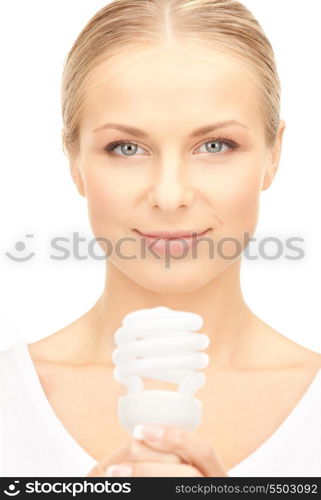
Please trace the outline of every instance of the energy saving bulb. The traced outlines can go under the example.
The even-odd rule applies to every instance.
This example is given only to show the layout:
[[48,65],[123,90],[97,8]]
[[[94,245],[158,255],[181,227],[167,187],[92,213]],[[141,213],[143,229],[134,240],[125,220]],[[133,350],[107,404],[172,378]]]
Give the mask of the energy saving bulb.
[[[203,326],[203,318],[195,313],[175,310],[161,306],[131,312],[123,318],[122,326],[115,331],[114,338],[117,347],[112,354],[112,360],[116,366],[113,373],[116,380],[127,388],[127,395],[119,397],[118,406],[118,417],[121,425],[131,434],[134,426],[138,424],[156,424],[177,426],[190,430],[194,430],[200,425],[202,414],[202,403],[194,397],[195,391],[205,383],[205,374],[196,370],[204,368],[209,364],[209,358],[207,354],[199,351],[207,348],[210,342],[209,338],[204,334],[194,332]],[[142,378],[179,384],[177,392],[168,390],[145,390]]]

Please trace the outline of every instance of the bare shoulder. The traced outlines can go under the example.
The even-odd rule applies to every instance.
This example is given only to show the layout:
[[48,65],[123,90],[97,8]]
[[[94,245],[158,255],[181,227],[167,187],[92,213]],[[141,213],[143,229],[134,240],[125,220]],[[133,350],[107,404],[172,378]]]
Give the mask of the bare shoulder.
[[83,334],[86,329],[86,322],[85,315],[59,330],[35,342],[28,344],[30,353],[34,361],[43,362],[65,364],[73,364],[79,362],[81,363],[81,354],[77,352],[77,346],[82,346]]
[[321,353],[314,351],[303,345],[298,343],[295,341],[270,327],[268,327],[267,334],[270,341],[266,343],[266,355],[271,357],[270,359],[274,358],[279,366],[305,368],[308,370],[316,370],[321,368]]
[[302,361],[302,365],[307,367],[307,369],[309,369],[316,370],[321,369],[321,353],[311,350],[308,348],[301,346],[300,345],[298,352],[298,356],[301,357]]
[[294,364],[298,363],[297,364],[308,369],[316,370],[321,368],[321,353],[312,350],[289,339],[286,339],[287,345],[289,350],[289,354],[292,356]]
[[321,353],[313,350],[297,342],[286,335],[278,331],[266,323],[256,316],[254,316],[253,321],[252,351],[257,358],[258,365],[277,369],[293,369],[304,370],[313,372],[321,368]]

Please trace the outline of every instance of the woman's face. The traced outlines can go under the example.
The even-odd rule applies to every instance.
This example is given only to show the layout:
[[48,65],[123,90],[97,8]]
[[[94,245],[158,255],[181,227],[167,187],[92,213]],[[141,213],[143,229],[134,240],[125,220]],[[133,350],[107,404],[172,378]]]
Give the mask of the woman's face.
[[[109,239],[109,251],[104,243],[99,243],[115,266],[142,287],[160,293],[181,293],[193,291],[207,284],[237,260],[253,234],[257,223],[260,192],[269,186],[277,169],[282,133],[280,126],[277,144],[273,149],[266,146],[264,121],[260,107],[260,98],[257,77],[245,63],[233,56],[205,47],[199,43],[184,41],[133,49],[101,64],[93,71],[87,89],[80,125],[80,145],[78,155],[71,160],[71,171],[80,193],[87,198],[90,221],[95,237]],[[149,251],[143,239],[136,232],[152,234],[158,231],[189,230],[200,233],[209,230],[192,250],[183,243],[180,254],[171,249],[172,242],[167,241],[167,252]],[[140,132],[121,130],[118,126],[137,128]],[[126,143],[118,145],[110,146],[118,140]],[[196,133],[201,127],[209,130]]]

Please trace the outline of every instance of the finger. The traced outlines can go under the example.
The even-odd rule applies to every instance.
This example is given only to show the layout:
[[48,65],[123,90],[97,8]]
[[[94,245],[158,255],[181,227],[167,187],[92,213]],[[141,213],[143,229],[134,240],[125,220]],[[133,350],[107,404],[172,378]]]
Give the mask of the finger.
[[105,475],[105,470],[102,466],[100,462],[98,462],[89,472],[86,476],[87,477],[104,477]]
[[116,460],[116,464],[117,463],[125,461],[129,462],[142,461],[149,461],[173,463],[181,463],[181,459],[175,453],[152,449],[142,441],[136,439],[132,439],[124,445],[110,454],[106,459],[107,460],[103,459],[103,463],[110,463],[111,460]]
[[[131,468],[131,477],[205,477],[197,469],[189,465],[185,464],[171,464],[147,462],[125,462],[118,464],[112,464],[118,467],[117,468],[122,466]],[[107,475],[108,473],[106,469],[105,477],[120,477],[116,475],[114,470],[111,475]],[[123,473],[122,477],[125,477]]]
[[182,463],[182,460],[175,453],[153,450],[143,442],[136,439],[132,439],[124,445],[117,449],[109,455],[105,457],[101,460],[92,468],[87,477],[100,477],[105,475],[105,470],[109,465],[127,461],[127,462],[146,461],[170,463]]
[[[134,434],[136,439],[140,438],[149,446],[154,450],[175,453],[182,459],[182,461],[195,467],[206,477],[228,477],[222,462],[216,454],[213,448],[201,436],[178,427],[168,426],[163,426],[159,425],[157,427],[163,430],[163,436],[159,439],[153,439],[147,438],[148,434],[144,435],[144,426],[139,426],[139,432]],[[156,426],[147,426],[151,428],[155,429]]]

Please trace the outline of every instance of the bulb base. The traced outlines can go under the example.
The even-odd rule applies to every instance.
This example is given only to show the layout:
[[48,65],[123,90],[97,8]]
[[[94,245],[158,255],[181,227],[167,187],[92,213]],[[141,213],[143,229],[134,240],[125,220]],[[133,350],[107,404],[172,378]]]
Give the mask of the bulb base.
[[193,397],[171,391],[161,390],[143,390],[142,392],[130,393],[119,398],[118,403],[118,416],[121,426],[131,434],[133,429],[136,424],[156,424],[172,426],[177,426],[191,431],[196,429],[200,425],[202,414],[202,405],[201,401]]

